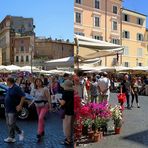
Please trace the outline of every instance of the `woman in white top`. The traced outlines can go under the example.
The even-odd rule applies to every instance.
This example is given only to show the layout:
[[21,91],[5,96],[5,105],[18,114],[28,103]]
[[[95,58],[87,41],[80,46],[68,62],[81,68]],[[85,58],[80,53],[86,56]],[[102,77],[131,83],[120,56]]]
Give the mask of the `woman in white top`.
[[35,100],[34,100],[36,107],[38,115],[38,132],[37,130],[38,135],[37,133],[38,142],[40,141],[42,136],[44,136],[44,128],[45,120],[44,122],[45,116],[51,106],[50,99],[50,94],[48,88],[43,86],[43,81],[39,78],[38,77],[35,81],[35,89],[34,94]]

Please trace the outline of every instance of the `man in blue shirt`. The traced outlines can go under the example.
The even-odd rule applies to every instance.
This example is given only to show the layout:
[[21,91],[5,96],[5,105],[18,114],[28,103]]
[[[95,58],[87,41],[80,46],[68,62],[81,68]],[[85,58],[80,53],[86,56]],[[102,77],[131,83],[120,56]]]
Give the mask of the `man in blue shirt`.
[[16,141],[15,138],[15,133],[16,131],[19,135],[19,139],[21,142],[24,138],[24,132],[20,130],[18,126],[16,124],[16,116],[17,112],[21,111],[22,109],[23,104],[24,102],[25,96],[24,92],[22,92],[21,88],[15,84],[15,83],[14,79],[10,77],[10,78],[7,79],[7,84],[9,87],[9,88],[6,95],[5,100],[5,110],[6,122],[8,126],[8,130],[9,134],[8,138],[4,139],[5,142],[10,143],[14,143]]

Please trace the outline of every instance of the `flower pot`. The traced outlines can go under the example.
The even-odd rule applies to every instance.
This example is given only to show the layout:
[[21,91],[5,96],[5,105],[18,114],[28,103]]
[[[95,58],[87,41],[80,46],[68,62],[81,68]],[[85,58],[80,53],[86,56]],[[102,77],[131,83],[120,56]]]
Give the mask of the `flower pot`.
[[94,136],[94,142],[98,142],[100,139],[100,133],[95,133]]
[[115,127],[115,134],[120,134],[121,128],[119,127]]
[[89,133],[88,131],[88,135],[90,139],[93,139],[94,133],[94,131],[90,131]]
[[100,139],[104,138],[103,137],[103,132],[100,132]]

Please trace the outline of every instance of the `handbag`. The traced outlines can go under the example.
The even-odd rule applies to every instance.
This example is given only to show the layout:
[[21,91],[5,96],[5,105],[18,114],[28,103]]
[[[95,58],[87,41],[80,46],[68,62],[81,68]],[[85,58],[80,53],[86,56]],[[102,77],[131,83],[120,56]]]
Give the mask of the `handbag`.
[[124,103],[126,101],[126,97],[125,93],[120,94],[122,93],[118,94],[117,93],[118,102],[120,103]]

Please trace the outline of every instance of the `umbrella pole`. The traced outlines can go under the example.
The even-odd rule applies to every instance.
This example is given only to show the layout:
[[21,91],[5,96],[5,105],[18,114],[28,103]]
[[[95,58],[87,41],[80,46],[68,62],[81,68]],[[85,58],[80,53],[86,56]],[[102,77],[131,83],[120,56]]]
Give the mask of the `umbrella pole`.
[[76,55],[76,59],[77,69],[77,73],[79,70],[79,55],[78,57],[79,51],[79,49],[78,38],[76,42],[77,44]]

